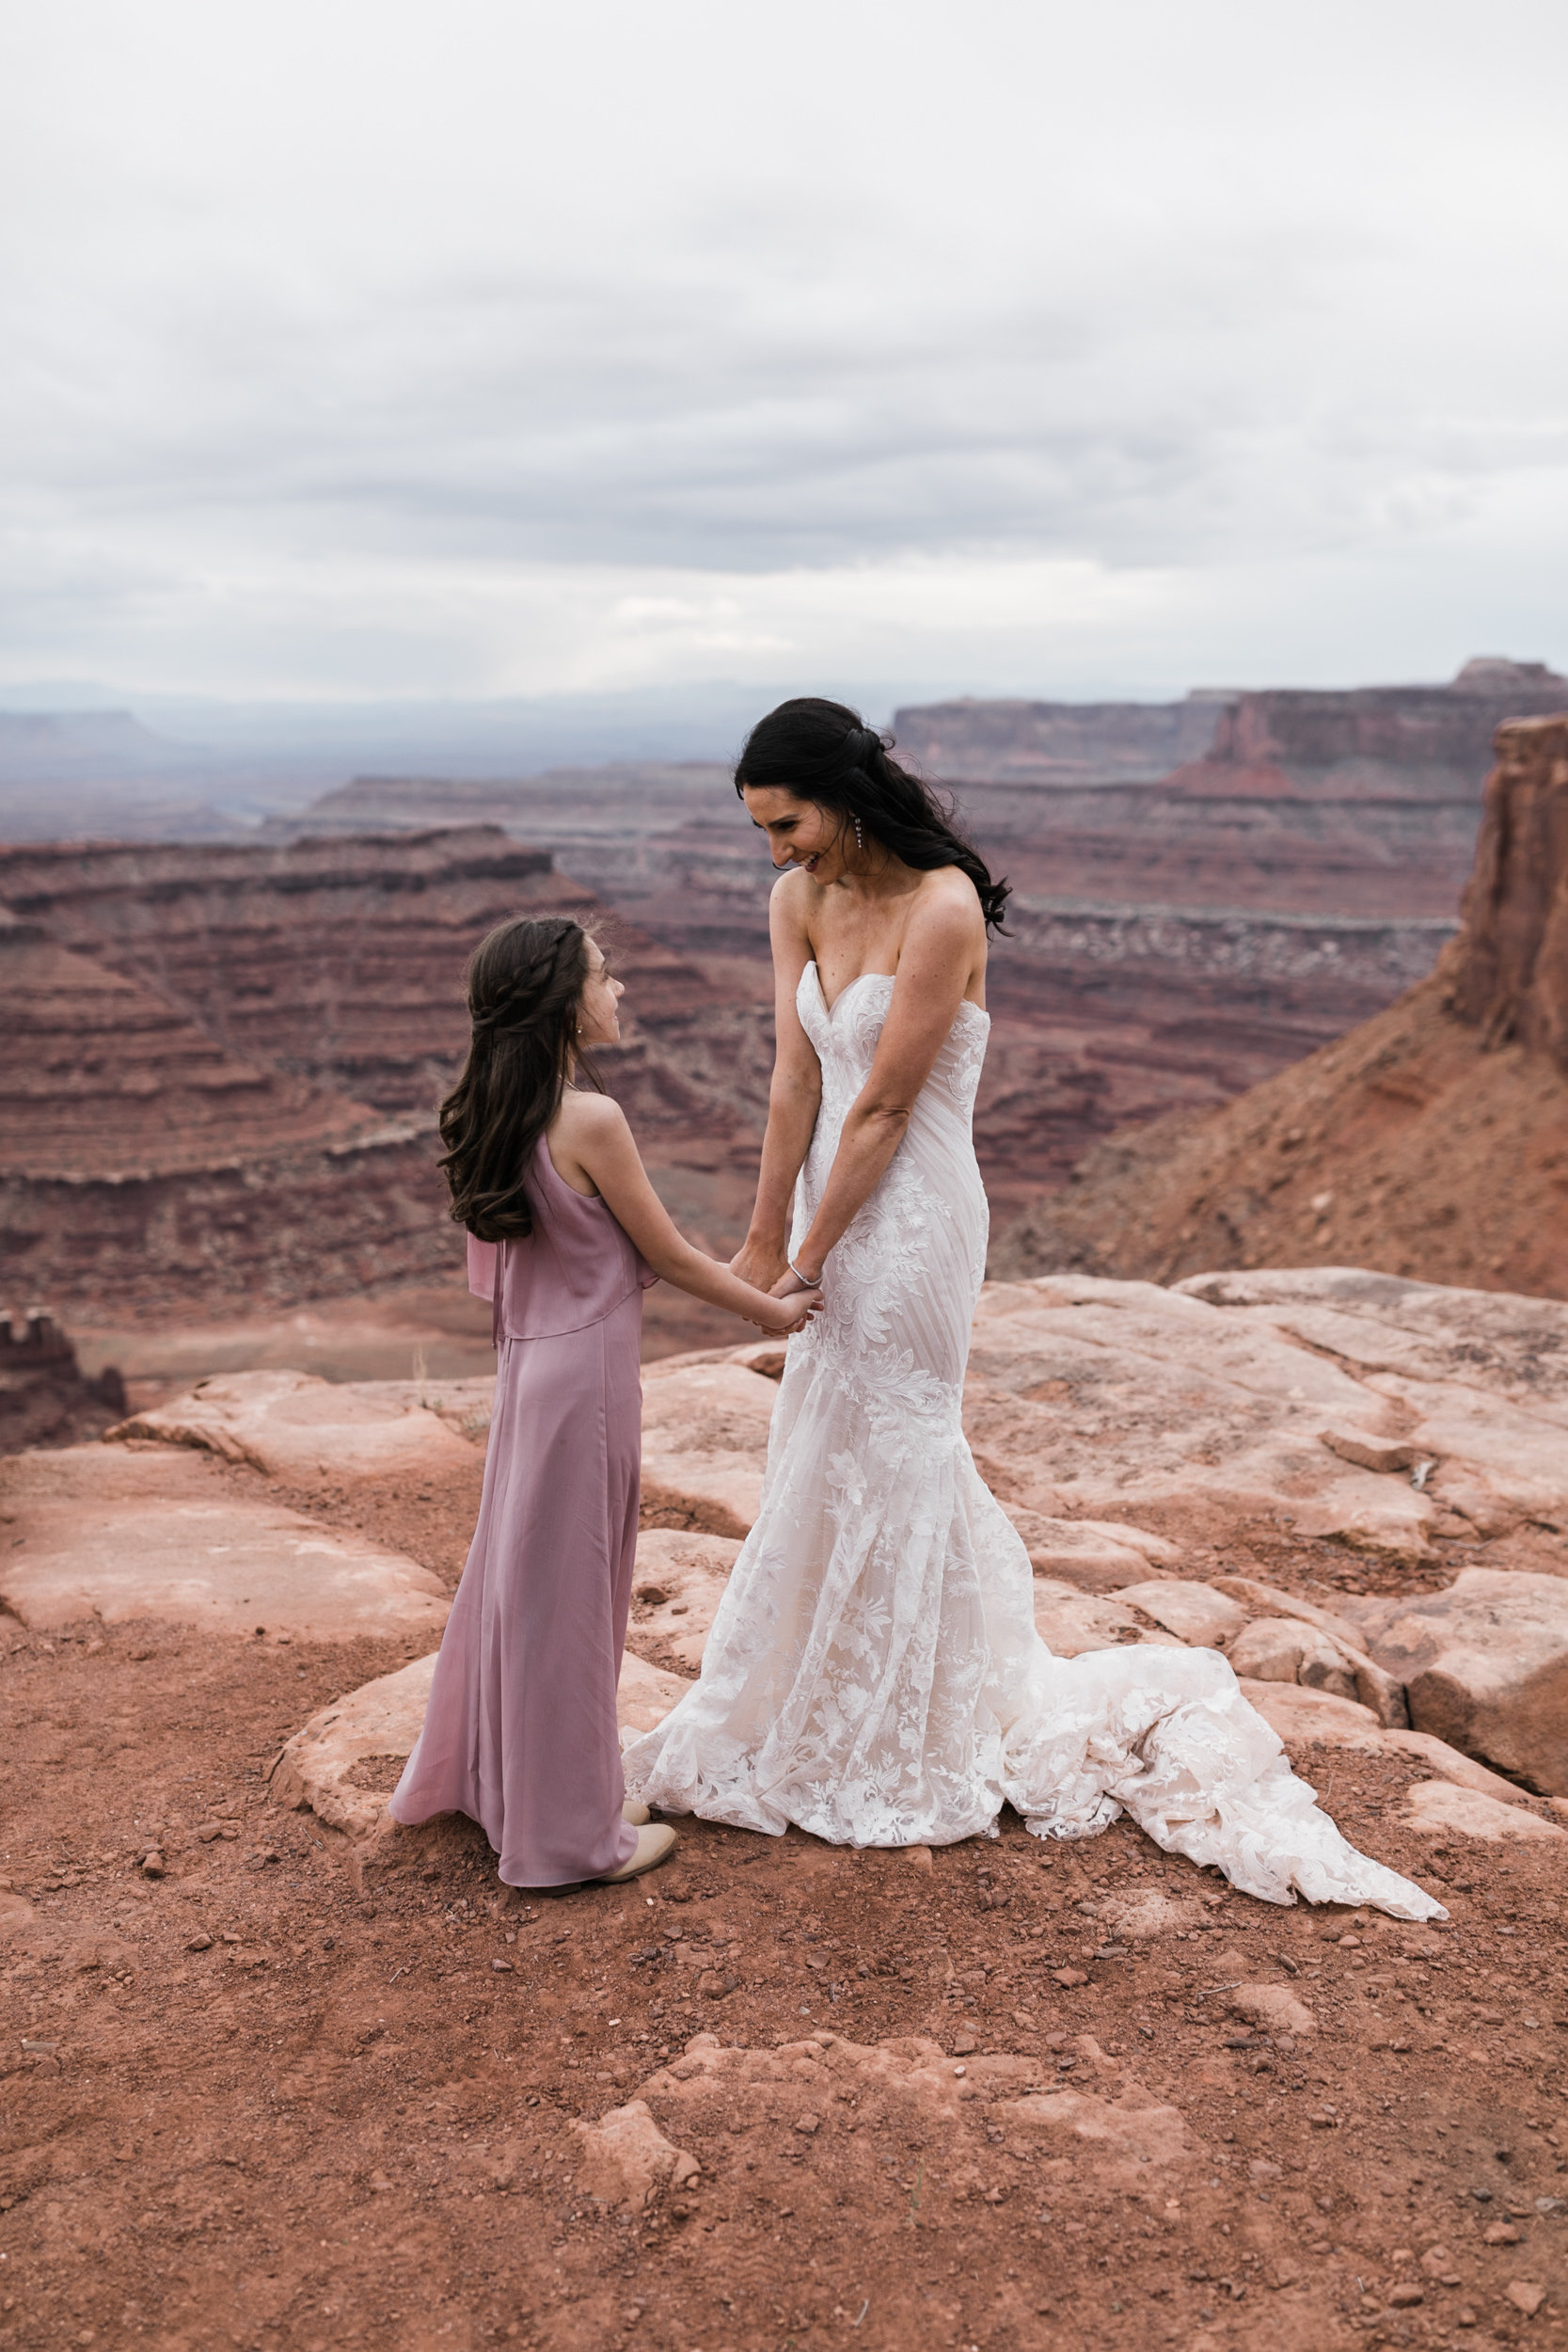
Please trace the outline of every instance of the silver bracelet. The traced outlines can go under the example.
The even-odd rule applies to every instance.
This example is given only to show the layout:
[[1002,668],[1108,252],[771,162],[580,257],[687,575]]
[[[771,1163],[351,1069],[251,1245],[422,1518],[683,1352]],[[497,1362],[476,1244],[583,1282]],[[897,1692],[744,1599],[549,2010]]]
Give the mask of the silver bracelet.
[[815,1279],[806,1277],[793,1261],[786,1259],[786,1264],[790,1273],[806,1289],[814,1290],[820,1287],[821,1276]]

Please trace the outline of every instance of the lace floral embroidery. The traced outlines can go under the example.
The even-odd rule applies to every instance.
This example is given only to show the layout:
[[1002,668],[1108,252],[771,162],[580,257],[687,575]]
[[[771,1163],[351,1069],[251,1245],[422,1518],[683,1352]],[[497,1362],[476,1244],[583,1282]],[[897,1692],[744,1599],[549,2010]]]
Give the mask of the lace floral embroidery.
[[[791,1344],[774,1414],[759,1518],[736,1560],[708,1641],[700,1682],[662,1724],[626,1747],[627,1783],[658,1805],[778,1835],[791,1821],[832,1842],[863,1845],[944,1843],[990,1833],[1005,1801],[1041,1836],[1092,1836],[1125,1810],[1165,1848],[1217,1866],[1237,1884],[1269,1900],[1370,1901],[1409,1918],[1440,1911],[1421,1890],[1346,1845],[1216,1652],[1140,1645],[1058,1661],[1035,1633],[1031,1565],[1015,1530],[979,1478],[963,1435],[960,1409],[972,1320],[984,1267],[988,1216],[969,1127],[990,1024],[981,1009],[963,1005],[885,1174],[831,1258],[825,1311]],[[862,976],[828,1011],[815,965],[807,965],[796,1001],[824,1076],[820,1112],[797,1196],[796,1247],[819,1201],[847,1113],[866,1080],[894,989],[890,976]]]

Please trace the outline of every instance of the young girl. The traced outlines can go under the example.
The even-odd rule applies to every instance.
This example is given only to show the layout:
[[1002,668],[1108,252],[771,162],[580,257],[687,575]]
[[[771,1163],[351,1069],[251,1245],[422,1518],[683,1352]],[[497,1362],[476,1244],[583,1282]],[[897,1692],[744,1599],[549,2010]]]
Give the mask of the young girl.
[[820,1299],[816,1292],[779,1300],[753,1289],[684,1241],[651,1188],[624,1114],[597,1087],[583,1049],[618,1041],[622,983],[610,977],[597,943],[569,917],[507,921],[475,951],[467,976],[473,1035],[465,1069],[440,1113],[452,1216],[468,1229],[469,1288],[491,1299],[499,1371],[477,1529],[436,1662],[425,1723],[389,1806],[404,1824],[459,1810],[484,1827],[505,1883],[536,1886],[635,1877],[673,1851],[676,1835],[625,1801],[615,1708],[638,1529],[641,1417],[640,1354],[642,1290],[660,1277],[780,1336],[799,1328]]

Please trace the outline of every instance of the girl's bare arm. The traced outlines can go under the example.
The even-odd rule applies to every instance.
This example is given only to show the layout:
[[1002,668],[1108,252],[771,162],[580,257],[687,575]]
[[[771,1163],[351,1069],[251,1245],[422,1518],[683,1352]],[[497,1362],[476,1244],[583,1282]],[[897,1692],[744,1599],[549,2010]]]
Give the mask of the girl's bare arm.
[[799,1327],[805,1321],[816,1295],[797,1293],[784,1302],[768,1296],[686,1241],[662,1205],[647,1176],[624,1113],[610,1097],[571,1094],[546,1137],[553,1163],[565,1183],[580,1172],[597,1192],[652,1270],[675,1287],[780,1335]]

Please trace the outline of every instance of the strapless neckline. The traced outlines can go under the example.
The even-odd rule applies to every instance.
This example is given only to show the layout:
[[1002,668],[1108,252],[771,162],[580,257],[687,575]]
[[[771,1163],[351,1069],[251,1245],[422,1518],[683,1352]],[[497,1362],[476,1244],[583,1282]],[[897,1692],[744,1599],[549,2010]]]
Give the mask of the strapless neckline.
[[[810,959],[806,968],[813,976],[819,1003],[830,1025],[834,1023],[839,1009],[853,991],[868,980],[879,980],[893,987],[896,975],[865,972],[858,975],[842,988],[831,1006],[827,1001],[818,965],[815,959]],[[974,1014],[989,1026],[990,1017],[985,1009],[964,999],[960,1003],[956,1020],[965,1012]]]

